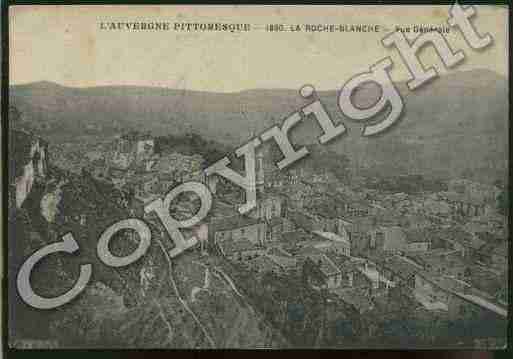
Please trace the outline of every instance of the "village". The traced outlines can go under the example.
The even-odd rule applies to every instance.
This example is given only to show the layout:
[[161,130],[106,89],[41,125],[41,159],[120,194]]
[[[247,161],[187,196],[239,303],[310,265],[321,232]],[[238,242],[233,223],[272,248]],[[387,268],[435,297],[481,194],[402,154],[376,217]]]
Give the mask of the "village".
[[[276,326],[289,333],[297,330],[297,325],[316,313],[309,321],[323,320],[316,327],[315,341],[358,336],[369,339],[381,330],[375,316],[389,318],[391,311],[408,313],[412,320],[426,322],[429,317],[453,322],[486,319],[493,323],[506,323],[508,300],[507,288],[508,248],[506,217],[498,210],[497,199],[501,192],[500,188],[463,179],[449,181],[443,190],[411,193],[388,191],[367,187],[368,180],[355,178],[344,184],[328,168],[319,172],[300,165],[288,171],[279,171],[273,163],[267,150],[258,151],[256,158],[257,207],[243,216],[237,209],[245,200],[243,191],[221,177],[204,175],[205,161],[201,155],[175,152],[156,153],[154,139],[150,134],[133,132],[117,137],[102,147],[80,154],[62,152],[49,156],[46,142],[36,140],[23,151],[30,159],[13,181],[17,207],[22,204],[37,176],[44,176],[48,157],[58,157],[57,163],[67,170],[89,176],[99,183],[109,184],[118,192],[117,205],[127,209],[132,216],[142,218],[157,229],[158,223],[152,215],[144,212],[145,204],[162,196],[178,184],[188,181],[203,182],[215,198],[213,207],[204,222],[184,232],[189,237],[195,236],[200,243],[193,250],[194,259],[204,264],[216,263],[236,290],[255,300],[255,306],[263,311]],[[76,203],[63,213],[63,225],[93,226],[94,209]],[[178,218],[191,218],[197,210],[198,198],[186,196],[171,205],[170,211]],[[147,260],[139,272],[141,296],[147,297],[159,267]],[[473,333],[474,344],[486,347],[501,345],[501,339]],[[303,298],[305,292],[324,308],[312,310]],[[81,158],[78,166],[73,158]]]

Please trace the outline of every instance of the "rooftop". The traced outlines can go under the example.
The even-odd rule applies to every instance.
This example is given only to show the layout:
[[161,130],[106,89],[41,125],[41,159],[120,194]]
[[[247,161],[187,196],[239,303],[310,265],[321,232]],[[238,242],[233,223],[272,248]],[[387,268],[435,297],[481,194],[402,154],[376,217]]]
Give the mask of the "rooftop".
[[431,229],[426,228],[424,229],[407,229],[403,230],[403,231],[405,235],[405,240],[410,243],[425,242],[430,242],[431,238]]
[[289,268],[295,268],[297,265],[297,261],[295,258],[291,257],[275,255],[267,254],[266,256],[279,266],[286,269]]
[[470,233],[458,228],[452,227],[447,228],[443,228],[437,229],[431,231],[431,236],[440,239],[447,241],[453,241],[461,244],[465,246],[469,246],[474,249],[478,249],[486,243],[478,237],[474,236]]
[[338,267],[340,271],[345,273],[358,270],[358,268],[362,266],[362,260],[356,260],[345,256],[339,255],[333,253],[330,253],[326,254],[334,264]]
[[259,220],[244,216],[239,215],[237,216],[218,218],[214,218],[211,224],[215,231],[223,231],[237,229],[246,227],[258,224],[264,224]]
[[424,268],[412,261],[398,255],[393,256],[388,258],[380,263],[381,266],[389,270],[396,275],[403,279],[407,279],[419,272]]
[[376,225],[373,219],[374,218],[367,217],[361,218],[363,217],[357,217],[353,218],[349,217],[344,217],[343,220],[345,222],[345,226],[349,232],[356,232],[365,233],[372,230],[376,228]]
[[322,238],[326,239],[330,241],[337,242],[346,243],[344,244],[350,245],[350,242],[346,239],[339,235],[335,233],[329,232],[313,231],[312,233],[316,234]]
[[253,244],[253,243],[246,239],[238,240],[226,239],[228,240],[219,241],[216,243],[220,246],[221,252],[225,255],[230,255],[239,252],[260,249]]
[[131,141],[136,141],[153,139],[153,137],[148,133],[140,133],[136,131],[132,131],[130,132],[129,132],[120,136],[121,139]]
[[285,222],[285,218],[281,217],[273,217],[268,221],[268,225],[270,226],[274,226],[281,225]]
[[441,192],[440,195],[442,198],[450,202],[461,202],[466,204],[477,205],[483,205],[485,204],[483,200],[481,199],[473,198],[467,195],[462,194],[454,192]]
[[340,271],[334,263],[324,254],[309,254],[307,257],[316,264],[320,266],[319,268],[322,273],[326,276],[330,276],[335,275],[340,273]]
[[431,256],[429,252],[413,256],[414,260],[425,266],[429,269],[448,268],[455,268],[469,265],[469,263],[458,255],[451,255],[441,256],[436,254]]
[[308,233],[301,231],[293,231],[291,232],[286,232],[282,233],[282,242],[287,242],[298,243],[304,241],[312,239],[312,235]]

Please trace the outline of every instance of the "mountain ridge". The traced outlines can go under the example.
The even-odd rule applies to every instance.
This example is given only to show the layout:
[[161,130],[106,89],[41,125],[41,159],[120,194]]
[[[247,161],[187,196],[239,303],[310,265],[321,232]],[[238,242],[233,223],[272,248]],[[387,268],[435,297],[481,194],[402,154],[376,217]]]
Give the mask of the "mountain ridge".
[[[490,70],[469,70],[442,75],[415,91],[409,91],[405,82],[395,83],[404,101],[404,113],[397,124],[380,136],[368,138],[361,137],[361,124],[347,119],[337,106],[337,90],[319,91],[318,95],[336,123],[343,122],[348,129],[347,133],[326,146],[338,153],[348,155],[355,165],[364,168],[377,167],[392,173],[426,173],[432,169],[444,176],[458,176],[466,170],[479,171],[479,178],[489,177],[489,170],[493,172],[492,177],[504,176],[507,171],[508,121],[508,79]],[[63,86],[49,82],[11,86],[11,101],[25,116],[27,120],[56,141],[72,141],[78,137],[103,138],[134,129],[148,131],[156,135],[197,133],[203,137],[234,147],[239,146],[254,133],[258,133],[274,124],[280,124],[284,117],[302,108],[308,102],[300,97],[297,89],[250,89],[234,93],[217,93],[156,87],[112,86],[77,88]],[[304,120],[290,131],[291,143],[315,144],[322,131],[315,121]],[[380,96],[375,88],[355,93],[356,102],[371,104]]]
[[[49,80],[42,80],[38,81],[16,84],[10,84],[10,88],[15,88],[41,86],[51,86],[69,89],[83,89],[108,88],[128,88],[153,89],[162,89],[174,91],[182,91],[202,93],[223,94],[231,95],[249,92],[274,91],[291,91],[298,92],[299,89],[287,88],[253,88],[230,92],[205,91],[201,90],[186,89],[182,89],[164,86],[132,85],[108,85],[86,86],[73,86],[65,85]],[[473,75],[488,76],[491,80],[494,76],[496,80],[507,80],[506,77],[492,70],[486,69],[471,69],[473,70],[458,71],[440,75],[431,81],[436,81],[442,79],[448,80],[456,77],[463,78],[467,75]],[[328,92],[339,91],[339,89],[335,88],[331,89],[320,90],[319,92],[324,93]],[[406,80],[394,82],[397,84],[404,84],[408,81]],[[429,86],[427,83],[425,86]]]

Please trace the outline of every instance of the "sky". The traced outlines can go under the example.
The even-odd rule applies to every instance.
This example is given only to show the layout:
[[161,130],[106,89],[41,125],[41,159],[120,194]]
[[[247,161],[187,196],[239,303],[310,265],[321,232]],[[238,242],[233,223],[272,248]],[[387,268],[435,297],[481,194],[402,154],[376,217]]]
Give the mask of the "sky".
[[[223,92],[232,92],[257,88],[298,88],[307,83],[314,85],[317,90],[338,89],[353,75],[369,70],[369,66],[389,55],[395,63],[391,73],[392,80],[401,81],[407,78],[407,72],[396,51],[384,47],[379,41],[398,26],[418,24],[429,25],[443,25],[448,17],[449,6],[418,6],[147,6],[16,6],[10,8],[10,83],[17,84],[41,81],[51,81],[65,86],[82,87],[109,85],[126,85],[159,86],[183,89]],[[477,52],[469,48],[459,31],[452,31],[446,37],[454,50],[460,49],[465,52],[466,61],[449,72],[476,69],[489,69],[507,77],[508,70],[507,49],[507,8],[493,6],[476,6],[477,14],[472,20],[480,34],[491,33],[495,43],[485,50]],[[206,22],[250,23],[253,31],[240,33],[220,32],[130,31],[101,30],[100,23],[110,21]],[[312,33],[300,32],[270,33],[263,30],[264,25],[277,23],[294,24],[376,24],[381,26],[381,33]],[[435,64],[441,74],[445,72],[433,49],[426,49],[420,57],[426,64]]]

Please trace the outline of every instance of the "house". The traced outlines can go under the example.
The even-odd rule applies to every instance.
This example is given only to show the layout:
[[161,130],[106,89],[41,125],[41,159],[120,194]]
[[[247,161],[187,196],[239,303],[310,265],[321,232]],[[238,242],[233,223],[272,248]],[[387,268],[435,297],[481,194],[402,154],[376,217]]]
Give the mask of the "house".
[[418,214],[411,214],[400,218],[400,226],[404,228],[413,229],[418,229],[418,230],[431,227],[432,225],[431,221],[426,216]]
[[[156,171],[164,173],[172,173],[178,181],[183,176],[191,175],[192,173],[197,174],[200,182],[204,182],[207,180],[203,170],[204,158],[200,155],[195,154],[190,156],[181,153],[173,152],[160,157],[154,167]],[[217,183],[218,180],[211,180]],[[208,176],[211,177],[218,177],[216,176]]]
[[[450,318],[461,319],[462,316],[473,315],[482,310],[489,311],[504,317],[507,315],[507,311],[497,305],[486,300],[476,295],[474,290],[470,284],[462,280],[462,276],[454,275],[453,268],[447,269],[444,271],[433,270],[433,264],[430,266],[425,262],[420,265],[418,256],[415,257],[415,261],[402,256],[393,256],[380,263],[380,266],[385,269],[384,273],[388,278],[409,291],[417,301],[426,309],[430,311],[436,311],[446,313]],[[449,262],[443,262],[449,265],[459,266]],[[439,260],[446,257],[447,256],[439,256]],[[425,256],[429,259],[434,257]]]
[[109,168],[107,172],[107,175],[110,180],[113,184],[119,188],[123,187],[126,184],[127,172],[128,171],[116,168]]
[[484,215],[477,217],[472,218],[470,222],[466,226],[467,229],[470,229],[470,231],[479,232],[488,232],[496,234],[504,237],[508,236],[507,219],[504,215],[501,215],[497,213],[493,213],[489,212]]
[[457,216],[465,216],[470,217],[479,216],[485,214],[486,205],[484,201],[474,198],[470,196],[454,192],[441,192],[440,197],[448,203],[453,214]]
[[451,205],[446,201],[442,198],[434,197],[429,197],[423,201],[422,206],[424,212],[431,215],[440,216],[450,216],[451,212]]
[[374,250],[393,253],[398,253],[404,250],[406,243],[406,236],[404,232],[400,227],[396,226],[379,226],[372,234],[369,244],[369,248],[371,251]]
[[140,160],[139,165],[139,170],[143,172],[150,172],[155,170],[156,166],[157,163],[160,156],[155,154],[148,156]]
[[438,242],[443,241],[449,244],[453,249],[458,250],[463,257],[473,257],[478,255],[480,248],[486,243],[477,236],[466,231],[455,227],[446,227],[435,230],[434,229],[431,233],[433,240]]
[[428,253],[417,254],[411,257],[413,260],[422,266],[425,272],[430,273],[435,276],[446,276],[461,279],[466,279],[470,278],[473,265],[473,263],[464,258],[460,257],[457,252],[441,253]]
[[266,223],[255,219],[239,215],[237,216],[222,218],[212,218],[210,225],[210,234],[213,238],[215,242],[222,241],[226,239],[236,241],[247,240],[254,244],[263,245],[266,241],[266,232],[267,230]]
[[306,275],[306,280],[312,288],[317,290],[324,289],[330,289],[338,287],[342,284],[342,273],[332,261],[324,254],[307,254],[304,264],[304,272]]
[[282,217],[274,217],[267,221],[267,238],[269,241],[280,240],[283,233],[288,232],[292,232],[295,228],[294,223],[286,218]]
[[340,215],[336,203],[328,198],[323,198],[321,203],[311,206],[307,207],[306,211],[313,216],[320,225],[319,230],[327,232],[331,232],[339,234],[345,234],[345,230],[344,221]]
[[149,157],[153,155],[154,153],[154,149],[155,145],[154,140],[149,134],[139,135],[135,140],[136,142],[136,155],[137,159],[140,159]]
[[410,252],[424,252],[428,251],[431,247],[430,233],[429,229],[409,229],[407,230],[403,230],[405,237],[404,236],[405,242],[402,251],[407,253]]
[[399,255],[394,255],[378,262],[378,265],[380,268],[384,277],[391,282],[395,284],[399,284],[403,286],[412,290],[415,288],[415,276],[419,271],[423,270],[423,267],[417,263]]
[[240,215],[236,208],[232,205],[228,203],[223,202],[220,198],[212,202],[212,206],[210,211],[206,216],[210,221],[214,221],[223,218],[236,217]]
[[352,202],[346,203],[344,209],[347,215],[351,217],[363,217],[368,216],[371,210],[371,206],[367,203],[363,201],[354,201]]
[[289,253],[295,255],[301,252],[303,248],[311,242],[313,238],[312,234],[300,230],[296,230],[291,232],[285,232],[281,234],[281,238],[279,242],[281,248]]
[[131,164],[135,161],[135,154],[129,151],[124,142],[120,140],[121,144],[117,145],[117,150],[114,151],[109,158],[109,165],[116,168],[125,169],[129,168]]
[[281,193],[286,196],[286,200],[289,207],[296,209],[301,209],[304,207],[307,200],[309,198],[313,195],[313,190],[311,186],[305,183],[299,181],[291,183],[280,189]]
[[342,279],[340,287],[369,287],[369,283],[365,277],[360,273],[360,269],[362,265],[362,260],[360,259],[351,258],[331,252],[325,253],[331,261],[335,264],[342,274]]
[[426,274],[423,267],[414,261],[402,256],[396,255],[383,261],[379,264],[383,271],[384,276],[395,284],[394,286],[403,290],[403,295],[410,295],[424,308],[430,311],[438,311],[447,312],[449,309],[449,294],[438,286],[432,285],[432,283],[425,280]]
[[123,168],[128,167],[134,160],[137,161],[150,157],[154,155],[154,149],[155,145],[154,140],[150,134],[144,134],[136,131],[132,131],[120,136],[117,136],[112,145],[113,149],[112,161],[114,162],[123,163]]
[[230,260],[234,262],[245,262],[249,260],[257,257],[264,254],[264,249],[255,245],[255,244],[246,239],[241,239],[237,240],[225,238],[221,240],[216,240],[216,244],[218,247],[221,254]]
[[501,191],[498,187],[477,182],[465,179],[453,179],[448,182],[448,191],[462,195],[474,198],[481,201],[486,202],[494,201],[500,192]]
[[363,259],[358,264],[358,271],[363,275],[366,280],[368,284],[369,290],[369,294],[375,297],[387,294],[390,287],[395,287],[395,283],[386,277],[378,263],[373,261],[369,259]]
[[262,220],[270,220],[276,217],[282,217],[284,214],[285,204],[285,200],[284,196],[272,192],[266,191],[268,192],[259,193],[258,195],[256,207],[247,214],[250,217]]
[[351,243],[347,235],[345,236],[341,236],[331,232],[314,231],[313,233],[317,238],[321,239],[321,242],[313,246],[321,250],[327,249],[336,253],[349,257],[351,256]]
[[316,217],[306,212],[297,210],[289,210],[287,214],[287,218],[294,223],[295,226],[304,230],[305,231],[309,232],[317,230],[323,230],[323,223],[319,222]]
[[160,194],[159,179],[157,175],[153,174],[143,174],[134,176],[128,180],[125,186],[127,190],[133,191],[134,195],[139,198],[146,198],[153,194]]
[[267,258],[271,259],[282,271],[282,272],[290,274],[293,273],[297,273],[298,269],[298,260],[295,258],[290,256],[266,254]]

